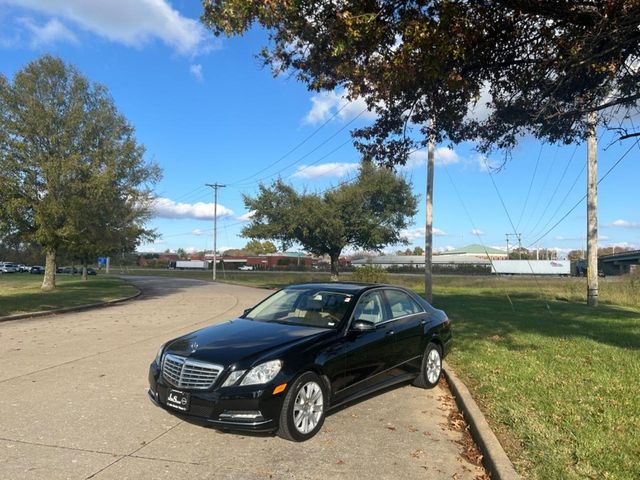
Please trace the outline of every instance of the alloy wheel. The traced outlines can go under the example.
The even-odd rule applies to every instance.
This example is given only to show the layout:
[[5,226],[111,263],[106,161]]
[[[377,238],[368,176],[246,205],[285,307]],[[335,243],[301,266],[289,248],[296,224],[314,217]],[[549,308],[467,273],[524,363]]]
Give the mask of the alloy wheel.
[[435,384],[438,380],[440,376],[441,372],[441,358],[439,353],[437,349],[433,348],[429,352],[427,359],[426,366],[426,374],[427,378],[430,383]]
[[314,430],[318,424],[323,414],[323,395],[322,390],[319,384],[313,381],[309,381],[303,385],[296,396],[293,411],[293,422],[297,431],[303,434],[307,434]]

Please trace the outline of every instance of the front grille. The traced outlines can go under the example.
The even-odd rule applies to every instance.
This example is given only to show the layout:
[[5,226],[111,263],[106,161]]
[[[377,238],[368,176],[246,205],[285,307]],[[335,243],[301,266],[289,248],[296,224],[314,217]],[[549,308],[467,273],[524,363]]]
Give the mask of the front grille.
[[204,390],[210,388],[213,384],[222,370],[222,366],[199,361],[184,357],[171,354],[165,354],[162,364],[162,369],[163,377],[172,385],[179,388],[189,389]]

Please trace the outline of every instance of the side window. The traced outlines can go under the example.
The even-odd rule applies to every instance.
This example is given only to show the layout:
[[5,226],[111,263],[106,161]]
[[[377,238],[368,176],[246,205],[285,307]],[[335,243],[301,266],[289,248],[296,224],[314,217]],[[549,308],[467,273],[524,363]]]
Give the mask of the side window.
[[397,290],[385,290],[385,294],[389,303],[392,318],[396,318],[400,317],[424,312],[424,310],[417,302],[404,292]]
[[354,320],[363,320],[372,322],[376,324],[385,320],[385,317],[382,299],[380,292],[372,292],[364,295],[359,301],[354,312]]

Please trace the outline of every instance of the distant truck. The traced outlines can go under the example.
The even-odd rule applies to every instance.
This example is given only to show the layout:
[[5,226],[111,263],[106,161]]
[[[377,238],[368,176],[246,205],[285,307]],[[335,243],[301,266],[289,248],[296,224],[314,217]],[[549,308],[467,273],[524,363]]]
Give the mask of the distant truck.
[[179,260],[180,261],[170,262],[169,269],[178,269],[185,270],[183,269],[194,270],[204,270],[208,268],[207,262],[198,260],[189,260],[185,261]]
[[571,262],[568,260],[493,260],[491,265],[492,269],[492,273],[502,275],[548,275],[569,276],[571,272]]

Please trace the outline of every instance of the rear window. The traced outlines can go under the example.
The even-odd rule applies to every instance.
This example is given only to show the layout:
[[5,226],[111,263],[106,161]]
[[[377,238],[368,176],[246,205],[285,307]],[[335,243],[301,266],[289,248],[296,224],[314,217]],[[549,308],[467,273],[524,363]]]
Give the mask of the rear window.
[[424,312],[424,309],[412,298],[407,293],[397,290],[386,290],[385,294],[387,298],[391,312],[392,319]]

